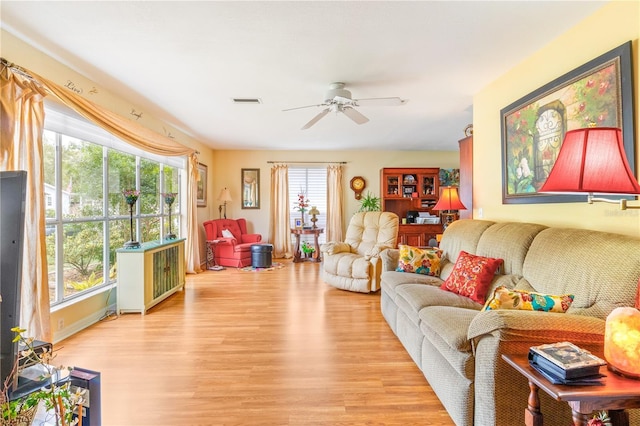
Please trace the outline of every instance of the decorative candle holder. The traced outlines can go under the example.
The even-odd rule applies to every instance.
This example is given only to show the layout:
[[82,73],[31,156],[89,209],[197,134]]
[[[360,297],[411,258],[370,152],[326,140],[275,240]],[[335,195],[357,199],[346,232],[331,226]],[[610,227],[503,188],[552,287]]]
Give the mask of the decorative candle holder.
[[140,191],[133,189],[125,189],[122,193],[129,207],[130,219],[130,240],[124,244],[124,248],[129,249],[140,248],[140,243],[134,239],[133,213],[133,210],[140,193]]
[[168,206],[168,211],[169,231],[165,238],[166,239],[176,239],[176,235],[172,231],[172,219],[171,215],[172,209],[172,205],[175,201],[177,193],[164,193],[163,196],[165,204]]

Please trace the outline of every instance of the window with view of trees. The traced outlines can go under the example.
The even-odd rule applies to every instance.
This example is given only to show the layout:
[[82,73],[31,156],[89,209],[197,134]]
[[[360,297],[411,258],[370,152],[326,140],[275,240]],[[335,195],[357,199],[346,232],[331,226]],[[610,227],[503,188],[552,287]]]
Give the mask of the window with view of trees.
[[[134,213],[134,234],[140,242],[159,240],[168,230],[168,211],[161,194],[168,192],[180,192],[181,173],[184,169],[184,159],[165,159],[138,151],[99,128],[77,117],[71,112],[62,112],[59,107],[46,109],[45,130],[43,136],[46,220],[46,247],[49,276],[49,296],[52,305],[115,282],[117,263],[116,250],[129,240],[130,232],[129,208],[122,194],[124,189],[139,189],[140,195]],[[172,206],[172,232],[180,233],[180,195]]]

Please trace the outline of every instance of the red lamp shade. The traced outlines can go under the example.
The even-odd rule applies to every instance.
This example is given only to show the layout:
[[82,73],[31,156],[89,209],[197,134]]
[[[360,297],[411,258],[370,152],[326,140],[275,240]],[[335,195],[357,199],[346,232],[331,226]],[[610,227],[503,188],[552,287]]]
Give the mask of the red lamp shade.
[[584,128],[567,132],[557,159],[546,181],[538,192],[577,192],[600,193],[640,194],[640,186],[632,172],[627,161],[624,149],[621,130],[617,128]]
[[435,206],[431,209],[436,210],[466,210],[466,208],[459,198],[457,188],[455,187],[443,187],[439,199]]

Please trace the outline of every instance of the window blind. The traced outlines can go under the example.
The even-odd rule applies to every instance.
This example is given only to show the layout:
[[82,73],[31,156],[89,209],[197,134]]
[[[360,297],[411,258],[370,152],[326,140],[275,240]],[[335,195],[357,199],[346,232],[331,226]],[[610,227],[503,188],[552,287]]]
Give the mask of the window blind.
[[[319,228],[326,228],[327,192],[327,171],[325,167],[292,167],[290,166],[288,170],[290,213],[292,219],[301,217],[301,213],[294,209],[297,204],[298,194],[304,193],[309,201],[309,206],[305,214],[305,222],[311,225],[311,216],[308,212],[313,205],[320,211],[320,215],[316,216],[318,220],[315,225]],[[319,242],[325,242],[325,233],[319,235]]]

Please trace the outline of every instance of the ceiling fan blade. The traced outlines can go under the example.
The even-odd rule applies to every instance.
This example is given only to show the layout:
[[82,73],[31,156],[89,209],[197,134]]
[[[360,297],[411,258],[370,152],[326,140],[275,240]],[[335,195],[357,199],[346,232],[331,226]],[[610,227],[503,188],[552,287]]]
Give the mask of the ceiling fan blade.
[[317,104],[313,105],[310,105],[297,107],[285,109],[281,110],[284,112],[284,111],[288,111],[300,109],[315,107],[326,106],[326,104]]
[[353,108],[348,106],[343,107],[341,111],[357,124],[363,124],[369,121],[369,119],[359,112]]
[[312,126],[329,113],[330,109],[331,108],[326,108],[314,117],[300,129],[304,130],[309,128]]
[[385,97],[383,98],[372,98],[358,99],[352,100],[356,106],[396,106],[403,105],[409,101],[398,97]]

